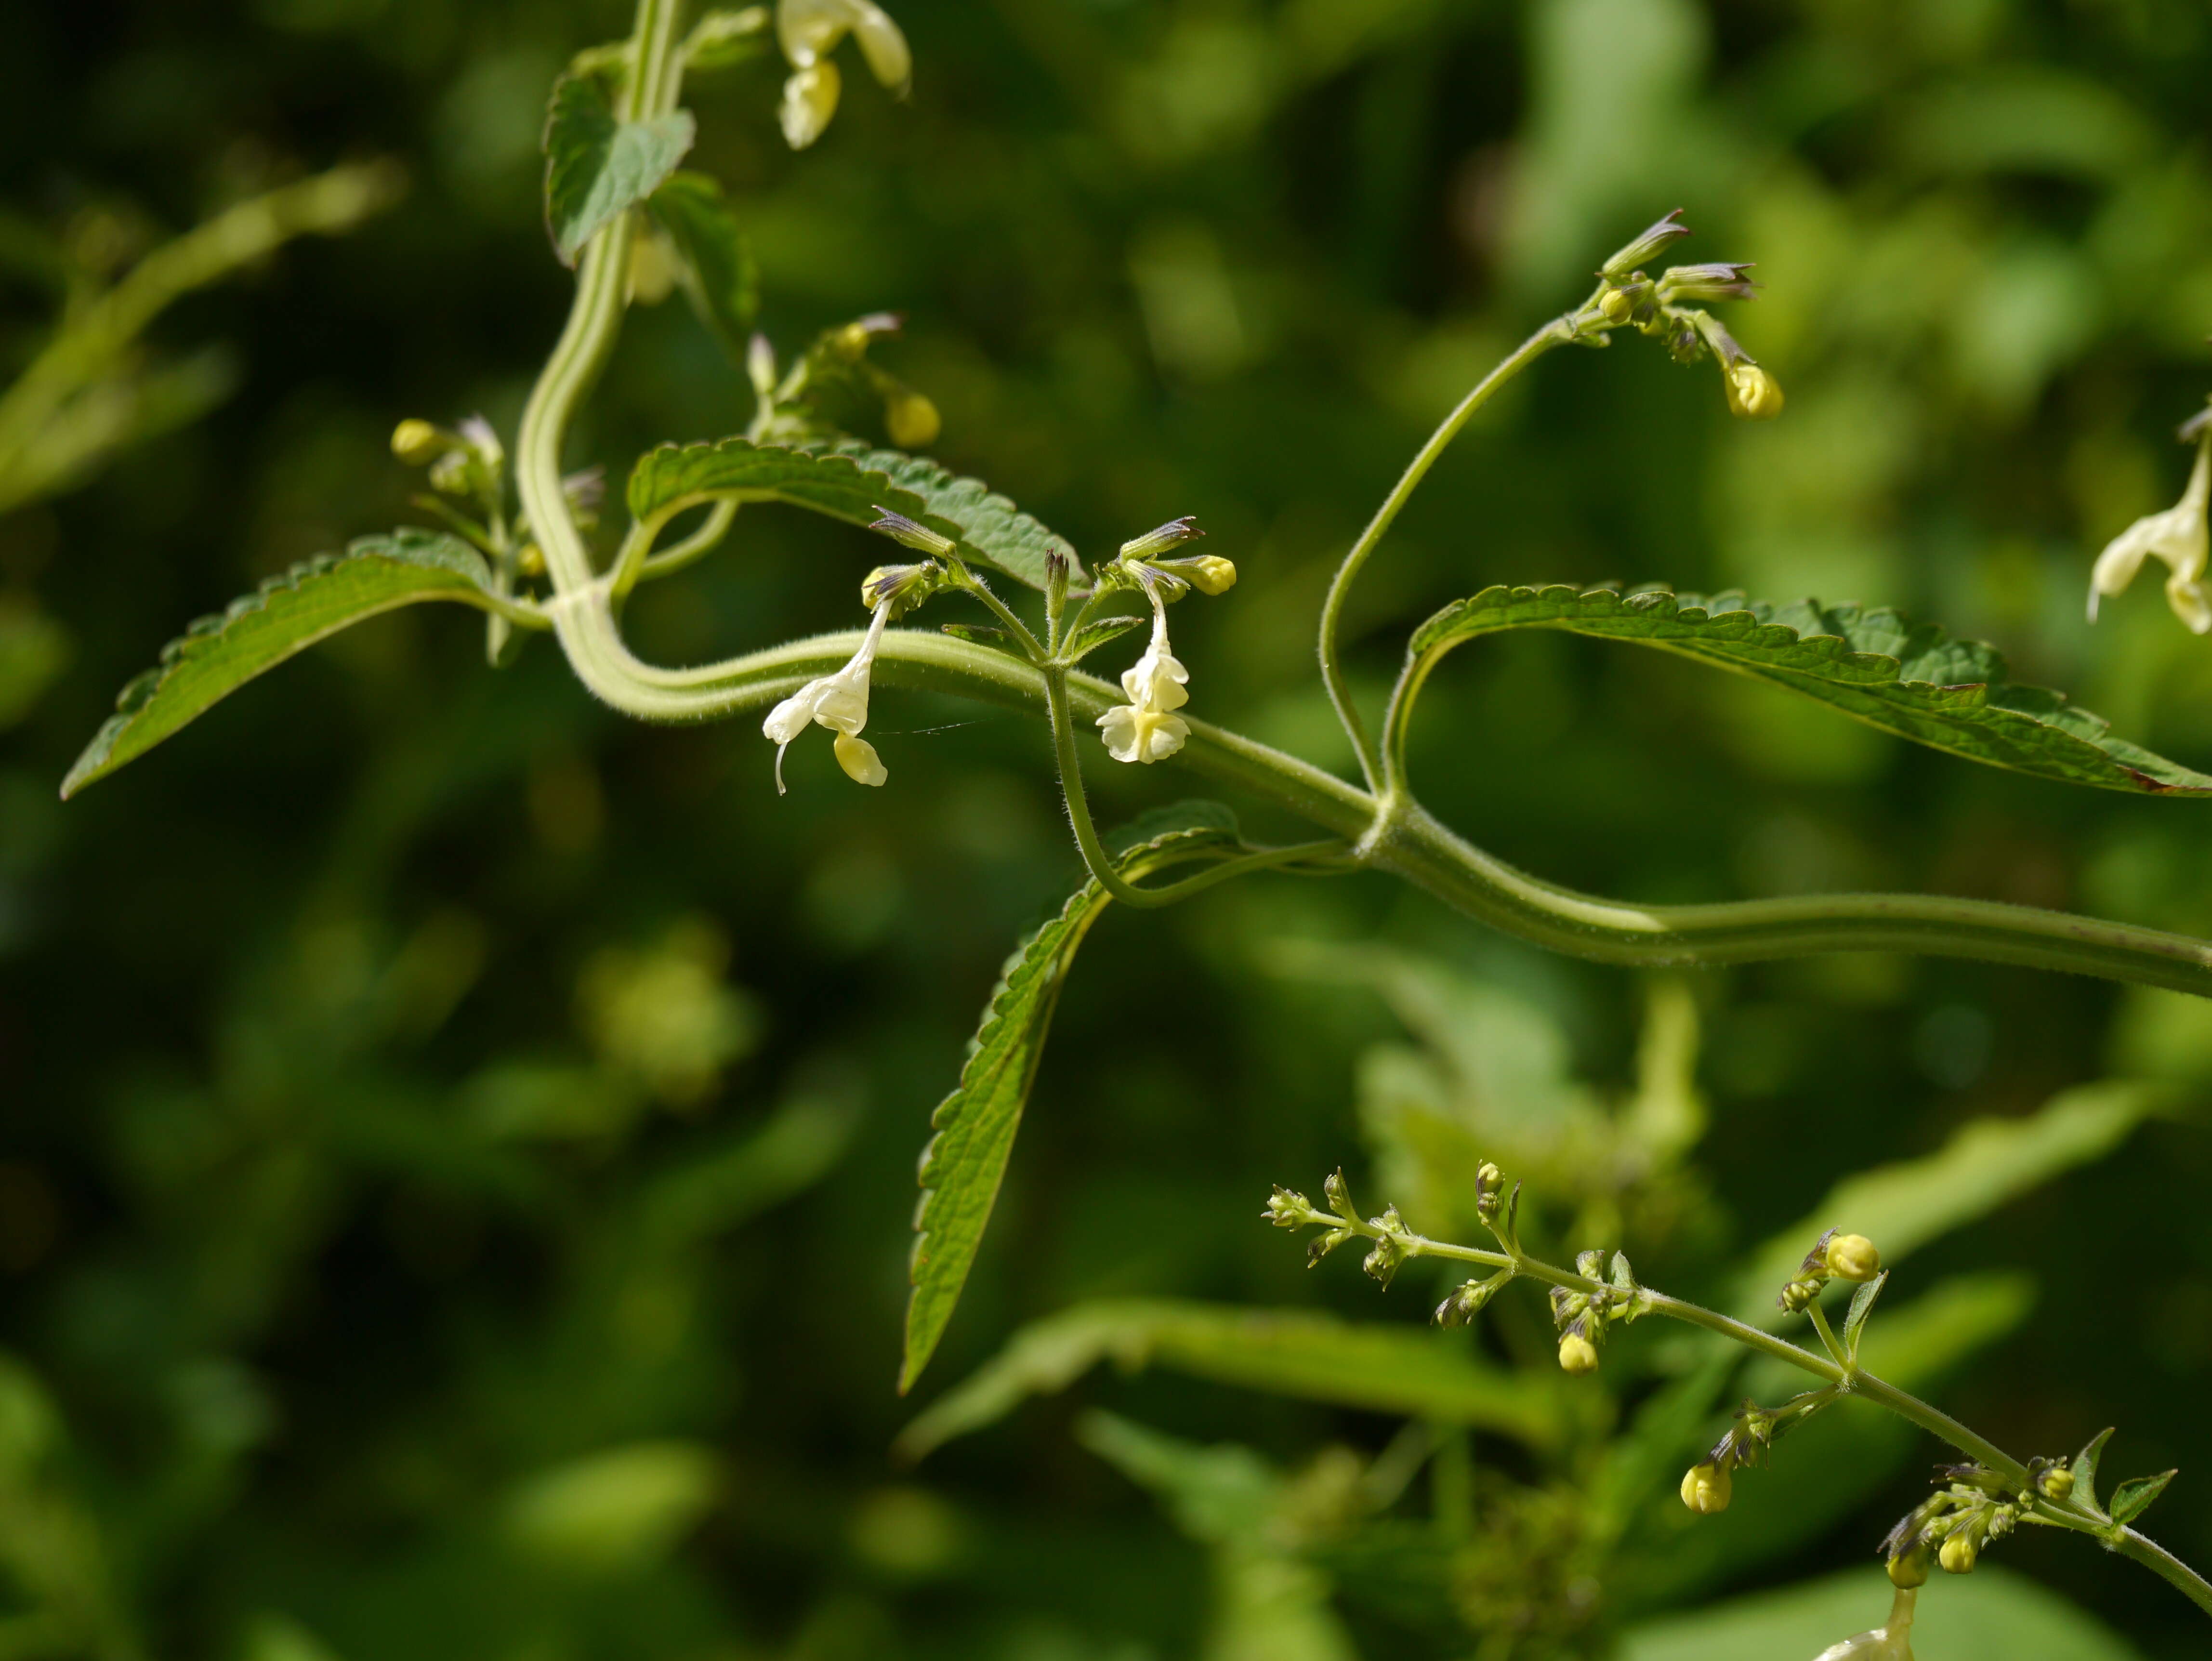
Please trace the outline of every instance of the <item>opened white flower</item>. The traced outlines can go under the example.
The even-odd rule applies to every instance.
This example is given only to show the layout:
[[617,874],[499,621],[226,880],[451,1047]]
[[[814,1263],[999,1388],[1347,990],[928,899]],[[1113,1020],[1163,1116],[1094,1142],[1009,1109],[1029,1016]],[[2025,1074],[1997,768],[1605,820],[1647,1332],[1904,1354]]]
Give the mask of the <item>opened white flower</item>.
[[906,96],[911,82],[912,54],[902,31],[892,19],[871,0],[781,0],[775,19],[779,42],[794,72],[786,84],[781,114],[786,139],[795,150],[811,146],[828,125],[838,102],[841,78],[830,56],[849,32],[854,36],[874,77],[899,97]]
[[837,760],[848,776],[863,785],[879,786],[886,782],[887,772],[872,745],[859,736],[867,721],[871,671],[890,610],[889,604],[878,606],[862,646],[841,670],[810,682],[772,709],[762,727],[764,735],[778,745],[775,775],[779,794],[786,792],[781,770],[784,751],[811,722],[835,733],[833,749]]
[[2212,553],[2212,534],[2208,534],[2208,504],[2212,502],[2212,426],[2208,426],[2199,441],[2197,456],[2185,492],[2174,508],[2140,519],[2108,544],[2095,563],[2088,602],[2088,618],[2095,620],[2101,596],[2121,593],[2133,581],[2146,557],[2155,557],[2170,566],[2166,597],[2177,616],[2196,634],[2212,632],[2212,599],[2204,587],[2209,553]]
[[1895,1591],[1891,1615],[1884,1626],[1845,1640],[1820,1652],[1813,1661],[1914,1661],[1909,1636],[1914,1615],[1917,1590],[1907,1586]]
[[1170,653],[1164,604],[1154,596],[1155,624],[1151,644],[1137,663],[1121,676],[1127,704],[1109,709],[1097,721],[1109,754],[1119,762],[1150,764],[1171,757],[1182,748],[1190,731],[1185,720],[1171,712],[1188,703],[1188,669]]

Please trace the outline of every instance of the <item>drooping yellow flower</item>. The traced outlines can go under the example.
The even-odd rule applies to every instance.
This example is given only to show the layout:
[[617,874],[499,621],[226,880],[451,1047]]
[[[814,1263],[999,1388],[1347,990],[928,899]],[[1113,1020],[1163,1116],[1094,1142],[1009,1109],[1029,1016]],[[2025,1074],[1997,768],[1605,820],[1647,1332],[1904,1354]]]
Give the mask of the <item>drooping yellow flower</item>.
[[1152,641],[1144,655],[1120,678],[1127,703],[1108,709],[1097,721],[1109,754],[1119,762],[1150,764],[1176,754],[1183,745],[1189,733],[1187,721],[1172,712],[1187,703],[1188,672],[1170,651],[1164,605],[1154,596],[1155,623]]
[[794,149],[807,148],[819,137],[836,111],[841,78],[830,56],[848,33],[854,36],[874,77],[899,97],[906,96],[911,84],[911,51],[898,25],[871,0],[781,0],[775,19],[779,42],[794,72],[786,83],[780,117],[787,140]]
[[2191,630],[2201,635],[2212,630],[2212,599],[2204,585],[2209,554],[2212,554],[2212,532],[2208,532],[2208,507],[2212,505],[2212,423],[2208,423],[2199,440],[2195,464],[2181,500],[2172,508],[2141,518],[2107,545],[2095,563],[2087,605],[2089,619],[2095,621],[2101,597],[2122,593],[2134,579],[2146,557],[2156,557],[2171,569],[2165,591],[2171,608]]
[[785,749],[812,723],[834,732],[835,756],[846,774],[859,783],[878,787],[886,782],[887,771],[872,745],[859,736],[867,721],[871,671],[891,607],[888,603],[878,606],[863,644],[845,666],[833,674],[810,681],[772,709],[762,726],[764,735],[778,745],[775,774],[779,794],[786,791],[781,771]]

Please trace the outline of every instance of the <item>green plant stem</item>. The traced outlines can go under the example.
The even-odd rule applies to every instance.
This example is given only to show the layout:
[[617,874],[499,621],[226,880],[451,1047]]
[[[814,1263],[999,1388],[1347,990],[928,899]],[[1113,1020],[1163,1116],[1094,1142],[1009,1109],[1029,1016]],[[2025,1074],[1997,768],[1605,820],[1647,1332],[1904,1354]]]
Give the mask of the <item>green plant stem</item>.
[[714,550],[726,538],[740,505],[733,496],[714,500],[705,518],[692,533],[656,553],[652,545],[673,512],[633,523],[607,578],[611,598],[619,604],[639,581],[661,578],[685,568]]
[[[1529,877],[1458,837],[1400,791],[1377,797],[1292,756],[1194,720],[1178,762],[1220,783],[1246,789],[1340,837],[1356,840],[1354,860],[1411,881],[1463,913],[1548,948],[1600,961],[1645,966],[1718,964],[1847,950],[1899,951],[2014,963],[2212,995],[2212,945],[2161,932],[1989,902],[1902,895],[1849,895],[1647,908],[1577,893]],[[622,322],[632,218],[627,213],[596,235],[584,256],[570,318],[527,404],[517,445],[516,482],[556,592],[544,607],[578,677],[597,695],[632,715],[654,721],[700,721],[769,702],[845,662],[859,642],[855,633],[825,636],[696,669],[661,669],[638,660],[619,637],[607,582],[598,578],[561,490],[561,440],[576,405],[603,366]],[[1006,653],[941,636],[898,630],[884,635],[877,673],[885,684],[923,685],[1050,714],[1054,694],[1044,672]],[[1335,631],[1347,585],[1458,427],[1514,372],[1576,332],[1570,317],[1541,328],[1470,393],[1422,451],[1339,571],[1323,611],[1322,660],[1332,697],[1368,754],[1335,660]],[[640,0],[624,119],[646,119],[673,105],[677,80],[671,62],[678,0]],[[1060,670],[1059,726],[1093,718],[1115,701],[1115,689],[1093,678]],[[1079,772],[1063,764],[1072,819],[1085,812]],[[1092,829],[1084,852],[1095,868],[1106,868]],[[1227,863],[1203,874],[1214,882],[1236,873]],[[1072,737],[1055,736],[1056,754],[1072,751]]]
[[949,558],[948,565],[958,587],[982,604],[1006,626],[1013,638],[1020,643],[1032,664],[1042,665],[1048,654],[1021,618],[957,557]]
[[[1377,828],[1377,799],[1321,768],[1237,733],[1194,719],[1176,764],[1223,786],[1243,789],[1350,841],[1358,863],[1404,878],[1463,914],[1546,948],[1598,961],[1642,967],[1717,965],[1838,951],[1898,951],[2011,963],[2212,995],[2212,944],[2175,934],[2026,907],[1936,896],[1850,894],[1677,906],[1641,906],[1585,894],[1536,879],[1465,842],[1414,804],[1405,803]],[[604,634],[574,628],[562,636],[582,678],[610,703],[640,718],[664,721],[702,721],[767,704],[843,664],[861,641],[858,631],[823,635],[694,669],[659,669],[631,657],[606,619]],[[1049,714],[1044,674],[1007,652],[920,630],[889,630],[882,639],[876,682],[968,697],[998,706]],[[1071,670],[1065,681],[1071,721],[1088,721],[1121,699],[1118,687]],[[599,604],[589,587],[545,608],[557,624]]]
[[[1850,1367],[1710,1308],[1644,1288],[1646,1311],[1705,1329],[1821,1379],[1842,1394],[1861,1396],[1929,1432],[2000,1476],[2009,1489],[2027,1497],[2034,1517],[2046,1523],[2095,1536],[2110,1548],[2150,1567],[2212,1615],[2212,1584],[2179,1559],[2130,1528],[2113,1524],[2079,1500],[2057,1503],[2040,1495],[2027,1465],[1947,1414],[1870,1372]],[[1315,1211],[1310,1220],[1318,1226],[1348,1228],[1366,1238],[1393,1240],[1407,1257],[1429,1256],[1508,1270],[1542,1283],[1584,1293],[1612,1292],[1608,1284],[1528,1256],[1432,1240],[1401,1227],[1395,1231]]]
[[1443,420],[1417,453],[1342,561],[1330,584],[1321,611],[1317,651],[1322,678],[1342,726],[1356,750],[1370,791],[1385,788],[1385,765],[1357,709],[1340,661],[1338,637],[1343,608],[1353,581],[1426,474],[1474,414],[1489,401],[1498,387],[1548,350],[1573,340],[1576,332],[1571,314],[1549,320],[1486,375]]
[[1342,852],[1345,844],[1335,839],[1256,851],[1225,861],[1189,878],[1157,888],[1139,887],[1122,878],[1099,839],[1087,805],[1069,707],[1065,667],[1048,664],[1042,671],[1052,721],[1056,761],[1066,808],[1079,848],[1091,875],[1115,900],[1138,909],[1153,909],[1171,904],[1235,876]]

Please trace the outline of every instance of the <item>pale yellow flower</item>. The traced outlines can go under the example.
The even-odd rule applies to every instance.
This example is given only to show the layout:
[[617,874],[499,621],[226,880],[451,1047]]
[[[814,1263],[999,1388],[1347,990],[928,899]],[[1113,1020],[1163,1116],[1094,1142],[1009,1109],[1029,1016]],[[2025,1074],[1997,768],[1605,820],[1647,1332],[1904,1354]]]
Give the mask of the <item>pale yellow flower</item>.
[[775,775],[779,794],[786,790],[781,772],[785,749],[812,723],[834,732],[833,752],[844,771],[857,782],[878,787],[886,782],[887,771],[872,745],[859,736],[867,721],[871,672],[890,608],[887,603],[876,610],[864,643],[842,669],[810,682],[771,709],[763,726],[763,734],[778,745]]
[[911,85],[911,51],[898,25],[871,0],[781,0],[775,19],[779,42],[794,71],[785,85],[780,119],[787,142],[795,149],[806,148],[819,137],[836,112],[842,83],[830,55],[848,33],[854,36],[874,77],[899,97],[905,97]]
[[1190,732],[1185,720],[1172,712],[1188,703],[1188,669],[1170,653],[1164,605],[1155,598],[1155,627],[1147,651],[1120,678],[1127,703],[1108,709],[1097,721],[1109,754],[1119,762],[1150,764],[1176,754],[1183,745]]
[[2204,586],[2209,553],[2212,553],[2212,532],[2208,532],[2208,504],[2212,504],[2212,427],[2208,427],[2199,443],[2196,461],[2181,500],[2172,508],[2141,518],[2108,544],[2095,563],[2088,602],[2088,617],[2094,622],[2101,597],[2122,593],[2134,579],[2146,557],[2156,557],[2171,569],[2165,591],[2171,608],[2191,630],[2201,635],[2212,630],[2212,600]]

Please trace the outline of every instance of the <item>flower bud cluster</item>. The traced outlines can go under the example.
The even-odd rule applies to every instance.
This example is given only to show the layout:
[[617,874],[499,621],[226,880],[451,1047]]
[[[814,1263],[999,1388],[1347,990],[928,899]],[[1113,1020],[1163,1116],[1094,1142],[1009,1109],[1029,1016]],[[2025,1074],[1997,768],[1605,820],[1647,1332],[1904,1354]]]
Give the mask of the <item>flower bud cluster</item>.
[[1866,1237],[1831,1229],[1821,1236],[1801,1263],[1796,1274],[1778,1295],[1778,1304],[1789,1313],[1799,1313],[1813,1304],[1832,1279],[1862,1283],[1874,1280],[1882,1270],[1879,1250]]
[[[471,501],[488,514],[497,514],[504,500],[505,450],[495,429],[480,416],[471,416],[449,429],[412,417],[398,423],[391,436],[391,448],[395,458],[406,465],[428,467],[429,484],[441,494]],[[588,482],[580,476],[573,483],[588,487]],[[596,506],[597,493],[590,493],[590,505]]]
[[[2032,1507],[2032,1495],[2009,1491],[2000,1475],[1976,1463],[1938,1466],[1937,1479],[1948,1485],[1911,1510],[1886,1536],[1882,1547],[1892,1581],[1900,1586],[1916,1585],[1926,1579],[1930,1561],[1950,1574],[1971,1573],[1988,1542],[2008,1535]],[[2071,1472],[2068,1469],[2063,1488],[2071,1494]],[[2038,1461],[2046,1469],[2060,1469],[2055,1462]]]
[[1608,330],[1628,326],[1663,343],[1678,362],[1688,363],[1710,355],[1722,369],[1724,393],[1731,413],[1744,418],[1769,418],[1780,413],[1784,400],[1778,384],[1711,314],[1697,307],[1711,302],[1755,299],[1758,285],[1749,279],[1747,262],[1713,262],[1665,268],[1656,280],[1642,268],[1675,240],[1689,234],[1676,209],[1618,252],[1600,268],[1600,287],[1589,304],[1574,319],[1577,338],[1601,345]]
[[1700,1514],[1714,1514],[1726,1508],[1732,1495],[1731,1473],[1736,1469],[1765,1464],[1778,1437],[1837,1400],[1838,1392],[1832,1387],[1802,1393],[1776,1409],[1765,1409],[1747,1399],[1735,1411],[1732,1426],[1683,1479],[1680,1492],[1685,1506]]
[[1552,1314],[1559,1335],[1559,1360],[1562,1369],[1573,1375],[1593,1372],[1598,1365],[1598,1349],[1612,1323],[1633,1321],[1652,1306],[1650,1294],[1637,1284],[1625,1254],[1590,1249],[1577,1255],[1577,1274],[1596,1285],[1581,1288],[1553,1287],[1549,1293]]
[[894,447],[910,450],[933,444],[942,429],[940,412],[928,397],[875,363],[867,354],[876,341],[899,333],[904,324],[901,314],[874,313],[822,332],[779,380],[775,351],[765,336],[755,334],[749,345],[745,369],[761,405],[748,435],[757,441],[795,443],[837,436],[880,410],[885,431]]

